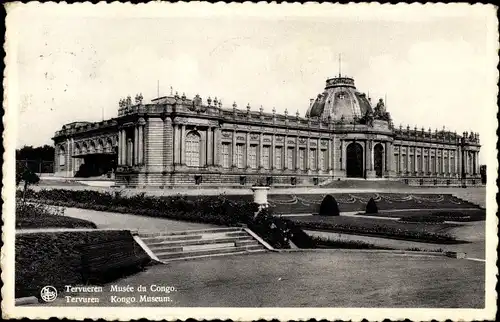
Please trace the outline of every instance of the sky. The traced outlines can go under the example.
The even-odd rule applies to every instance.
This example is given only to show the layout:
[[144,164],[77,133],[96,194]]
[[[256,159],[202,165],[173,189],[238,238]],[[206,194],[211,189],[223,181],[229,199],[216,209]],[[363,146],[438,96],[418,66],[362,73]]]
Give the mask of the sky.
[[52,144],[51,137],[63,124],[75,121],[98,121],[116,116],[119,99],[142,93],[146,103],[155,97],[169,94],[171,90],[192,97],[198,94],[204,99],[217,96],[228,109],[235,101],[242,109],[248,104],[257,111],[261,105],[269,113],[275,106],[277,113],[305,114],[310,100],[323,91],[326,79],[339,74],[339,54],[342,58],[341,73],[354,78],[358,90],[369,94],[373,101],[386,97],[386,106],[396,125],[424,128],[479,132],[482,145],[480,162],[495,158],[496,130],[497,61],[498,39],[495,10],[492,6],[444,5],[381,6],[377,5],[259,5],[163,4],[133,6],[116,4],[110,5],[19,4],[8,8],[7,31],[9,73],[6,80],[11,85],[9,110],[16,109],[16,146]]

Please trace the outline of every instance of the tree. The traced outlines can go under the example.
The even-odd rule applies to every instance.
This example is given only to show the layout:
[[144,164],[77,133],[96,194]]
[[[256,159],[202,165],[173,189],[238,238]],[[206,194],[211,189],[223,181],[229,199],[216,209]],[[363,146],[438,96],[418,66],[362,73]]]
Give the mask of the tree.
[[365,213],[370,214],[378,213],[378,208],[376,204],[376,203],[373,198],[372,199],[371,197],[366,206]]
[[319,215],[324,216],[339,216],[340,212],[339,211],[338,203],[332,195],[327,195],[323,200],[320,206],[320,208]]
[[20,163],[16,163],[16,186],[17,186],[22,182],[24,182],[23,195],[23,204],[25,201],[26,191],[28,187],[28,185],[38,183],[40,180],[39,176],[25,165],[25,164]]

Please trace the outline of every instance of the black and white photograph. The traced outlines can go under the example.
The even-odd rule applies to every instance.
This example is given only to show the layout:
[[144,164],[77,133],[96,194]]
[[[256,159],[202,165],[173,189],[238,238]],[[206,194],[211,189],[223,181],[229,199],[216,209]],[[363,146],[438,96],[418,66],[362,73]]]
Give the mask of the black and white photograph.
[[136,319],[232,319],[236,321],[260,319],[397,320],[487,320],[496,318],[497,158],[498,31],[497,8],[491,5],[447,4],[376,4],[179,3],[115,4],[6,3],[4,126],[2,287],[3,318]]

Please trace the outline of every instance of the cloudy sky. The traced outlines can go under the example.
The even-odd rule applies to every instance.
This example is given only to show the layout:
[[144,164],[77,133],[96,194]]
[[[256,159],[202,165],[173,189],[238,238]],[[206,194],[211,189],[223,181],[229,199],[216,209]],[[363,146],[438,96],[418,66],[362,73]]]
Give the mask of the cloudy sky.
[[169,94],[171,88],[190,97],[199,94],[204,98],[218,96],[227,108],[235,101],[241,108],[248,103],[256,110],[262,105],[269,112],[275,107],[276,111],[305,114],[309,100],[323,90],[325,79],[339,73],[338,55],[342,54],[342,73],[354,78],[358,89],[369,94],[374,100],[387,95],[387,107],[397,125],[456,130],[460,133],[472,130],[480,133],[482,144],[481,163],[494,156],[496,118],[497,42],[495,12],[492,7],[460,5],[365,6],[235,5],[144,5],[135,7],[126,5],[71,5],[45,4],[12,6],[8,18],[9,63],[11,68],[7,80],[11,86],[9,110],[17,109],[17,146],[51,144],[51,137],[63,124],[78,120],[95,121],[116,116],[119,98],[142,92],[146,102],[157,96],[157,81],[160,85],[160,95]]

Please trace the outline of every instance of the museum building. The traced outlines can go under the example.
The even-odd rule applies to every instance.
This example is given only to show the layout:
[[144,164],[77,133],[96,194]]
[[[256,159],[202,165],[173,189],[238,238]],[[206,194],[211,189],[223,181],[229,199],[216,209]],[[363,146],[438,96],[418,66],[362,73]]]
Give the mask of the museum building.
[[304,185],[327,185],[333,181],[351,178],[398,180],[414,185],[469,185],[480,184],[479,157],[479,134],[465,132],[461,135],[448,131],[405,127],[395,128],[382,98],[374,105],[368,96],[356,89],[354,79],[340,75],[326,80],[324,91],[310,101],[305,117],[289,114],[287,110],[282,114],[264,112],[262,107],[257,111],[248,105],[240,109],[235,102],[231,108],[224,108],[221,101],[209,97],[204,101],[197,95],[191,99],[177,94],[157,98],[145,105],[142,95],[119,100],[118,117],[100,122],[76,122],[64,125],[53,137],[56,152],[54,169],[56,175],[70,177],[112,174],[117,185],[133,187],[153,186],[163,188],[178,186],[228,186],[253,185],[257,182],[277,186]]

